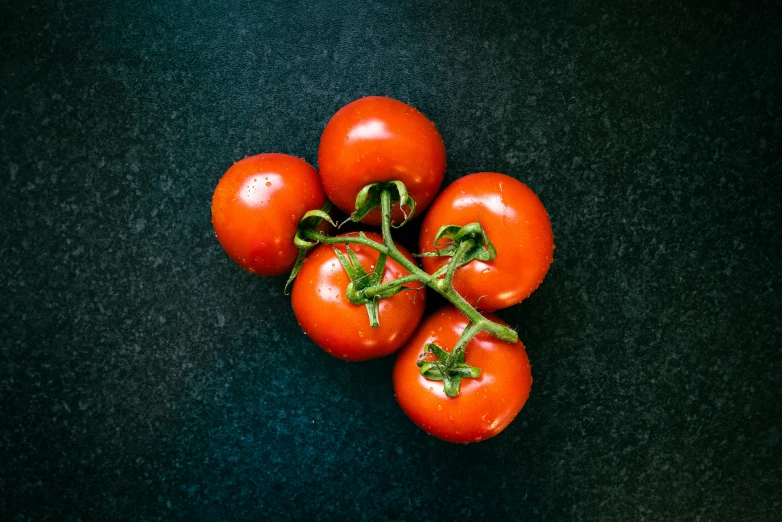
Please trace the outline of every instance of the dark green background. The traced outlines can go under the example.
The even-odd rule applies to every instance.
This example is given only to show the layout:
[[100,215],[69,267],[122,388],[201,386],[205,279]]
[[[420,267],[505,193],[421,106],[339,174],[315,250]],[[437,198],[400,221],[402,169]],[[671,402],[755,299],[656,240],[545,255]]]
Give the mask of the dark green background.
[[[6,520],[488,519],[503,520],[782,520],[780,428],[780,221],[781,53],[778,6],[770,2],[345,2],[19,2],[2,6],[2,56],[1,339],[0,515]],[[344,103],[369,94],[390,95],[420,108],[441,130],[448,152],[447,182],[480,169],[509,173],[537,191],[551,215],[558,248],[551,271],[539,290],[523,304],[503,312],[528,347],[535,379],[530,400],[515,422],[497,438],[469,446],[446,445],[415,427],[397,407],[389,380],[393,358],[350,365],[327,356],[301,333],[283,291],[284,278],[258,278],[240,270],[224,255],[210,227],[210,195],[221,174],[239,157],[265,151],[291,152],[315,164],[319,137],[330,116]]]

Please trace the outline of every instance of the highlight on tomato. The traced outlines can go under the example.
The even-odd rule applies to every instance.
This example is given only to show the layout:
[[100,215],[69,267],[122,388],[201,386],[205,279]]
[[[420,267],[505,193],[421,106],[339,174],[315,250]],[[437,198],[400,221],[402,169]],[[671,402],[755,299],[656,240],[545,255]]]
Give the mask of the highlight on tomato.
[[231,259],[244,269],[252,273],[267,276],[279,275],[291,271],[298,256],[298,250],[293,241],[299,222],[306,212],[324,207],[326,199],[318,174],[312,166],[300,158],[280,153],[266,153],[248,157],[234,163],[221,178],[214,192],[212,202],[212,222],[219,242]]
[[435,244],[439,230],[449,225],[463,226],[477,223],[490,242],[494,255],[493,259],[474,259],[456,269],[453,279],[453,288],[472,305],[481,310],[492,311],[511,306],[524,300],[541,284],[553,260],[554,238],[549,216],[539,198],[527,185],[505,174],[482,172],[459,178],[444,189],[432,204],[423,221],[419,241],[420,252],[428,257],[422,257],[422,266],[431,275],[447,264],[451,256],[437,256],[438,250],[447,249],[452,238],[443,237]]
[[[357,195],[367,185],[381,182],[402,181],[415,204],[415,211],[418,215],[432,202],[443,180],[446,164],[445,145],[434,124],[416,109],[400,101],[385,97],[369,96],[354,101],[341,108],[329,121],[322,135],[318,153],[318,169],[328,199],[344,212],[350,214],[354,211]],[[395,203],[391,219],[396,223],[401,223],[409,211]],[[374,210],[361,220],[366,224],[379,225],[381,220],[380,211]]]

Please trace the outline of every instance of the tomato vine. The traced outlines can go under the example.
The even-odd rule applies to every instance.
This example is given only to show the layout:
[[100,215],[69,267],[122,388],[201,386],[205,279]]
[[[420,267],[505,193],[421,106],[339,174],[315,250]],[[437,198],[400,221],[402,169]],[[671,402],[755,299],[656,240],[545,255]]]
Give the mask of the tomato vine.
[[[396,247],[391,233],[392,223],[391,216],[393,200],[399,201],[402,207],[406,201],[406,192],[400,180],[381,186],[378,197],[381,214],[382,243],[369,239],[363,232],[354,237],[333,237],[323,233],[312,226],[317,224],[305,217],[297,235],[308,242],[302,251],[314,244],[356,244],[371,248],[392,259],[409,271],[411,275],[389,282],[368,285],[354,291],[359,304],[363,298],[369,303],[407,289],[404,285],[414,282],[420,282],[443,296],[471,321],[451,354],[446,355],[442,348],[432,344],[427,350],[438,359],[420,364],[422,375],[433,380],[443,380],[447,396],[452,397],[458,396],[461,379],[479,377],[481,369],[469,367],[464,363],[464,349],[468,342],[479,333],[484,331],[505,342],[514,343],[518,341],[518,334],[509,327],[487,319],[455,290],[452,283],[455,271],[461,265],[479,256],[486,260],[492,260],[490,241],[481,230],[479,222],[462,227],[444,227],[454,244],[448,251],[441,251],[443,255],[450,255],[450,259],[444,267],[433,274],[429,274],[405,257]],[[361,195],[371,190],[369,186],[357,197],[356,210],[350,219],[358,221],[370,211],[366,209],[367,198]],[[370,326],[377,326],[377,315],[368,303]],[[316,214],[323,219],[330,219],[324,211]]]

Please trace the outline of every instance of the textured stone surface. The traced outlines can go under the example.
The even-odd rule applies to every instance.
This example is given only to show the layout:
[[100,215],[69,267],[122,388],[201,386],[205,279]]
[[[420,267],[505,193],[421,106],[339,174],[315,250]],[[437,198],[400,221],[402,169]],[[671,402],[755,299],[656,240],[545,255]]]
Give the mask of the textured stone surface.
[[[781,520],[780,425],[780,144],[780,11],[772,2],[519,2],[238,2],[20,2],[2,7],[0,132],[2,293],[0,297],[0,513],[5,520],[223,520],[270,519]],[[536,189],[549,210],[557,239],[556,261],[540,290],[520,306],[502,312],[528,346],[535,380],[530,401],[515,422],[498,438],[470,446],[452,446],[429,437],[407,420],[394,401],[390,380],[391,359],[348,365],[325,355],[300,332],[283,291],[284,278],[259,279],[234,267],[214,239],[208,215],[211,192],[222,172],[237,158],[264,151],[289,152],[315,163],[319,135],[331,114],[348,100],[381,93],[410,102],[435,121],[447,144],[449,181],[476,170],[506,171]]]

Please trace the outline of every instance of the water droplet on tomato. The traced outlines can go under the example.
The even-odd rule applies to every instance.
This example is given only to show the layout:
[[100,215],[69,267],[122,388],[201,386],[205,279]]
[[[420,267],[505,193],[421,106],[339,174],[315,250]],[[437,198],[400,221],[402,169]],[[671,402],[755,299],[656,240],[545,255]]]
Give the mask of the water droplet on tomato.
[[361,339],[362,337],[363,339],[364,335],[363,331],[359,331],[358,334]]
[[442,411],[443,407],[439,403],[437,407],[438,411]]
[[267,180],[266,185],[267,187],[271,187],[272,185],[272,183],[268,181]]

